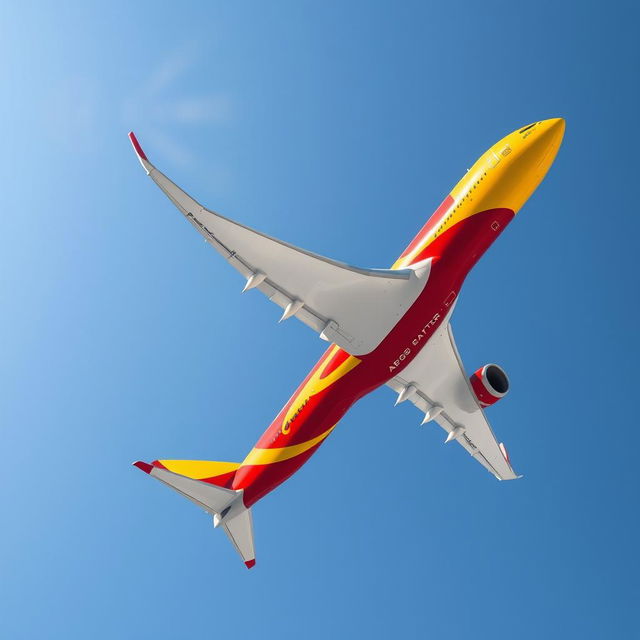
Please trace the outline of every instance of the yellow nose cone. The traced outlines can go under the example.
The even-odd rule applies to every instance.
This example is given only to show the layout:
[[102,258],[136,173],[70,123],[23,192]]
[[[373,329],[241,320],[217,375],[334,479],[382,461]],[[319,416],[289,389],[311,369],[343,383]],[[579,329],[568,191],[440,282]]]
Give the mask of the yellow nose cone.
[[507,136],[515,152],[515,156],[519,159],[521,164],[526,164],[530,169],[537,170],[543,165],[548,169],[556,155],[563,138],[565,127],[565,121],[561,117],[544,120],[524,128]]
[[556,156],[563,138],[566,122],[561,118],[553,118],[528,125],[508,135],[491,148],[479,162],[490,167],[487,177],[492,187],[483,205],[487,208],[500,207],[507,207],[517,212],[540,183],[548,171]]
[[540,124],[545,126],[548,130],[553,132],[557,137],[558,135],[561,141],[564,134],[565,128],[565,122],[564,118],[553,118],[542,121]]
[[556,156],[563,138],[565,129],[565,120],[562,118],[554,118],[542,121],[538,125],[539,129],[538,138],[538,149],[542,156],[540,163],[546,163],[545,174],[552,163]]

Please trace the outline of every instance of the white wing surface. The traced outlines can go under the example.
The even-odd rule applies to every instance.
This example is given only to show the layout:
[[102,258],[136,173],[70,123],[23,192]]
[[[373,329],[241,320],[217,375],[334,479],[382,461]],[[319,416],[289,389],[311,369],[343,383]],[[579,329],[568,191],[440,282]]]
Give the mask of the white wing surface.
[[430,262],[406,270],[383,270],[358,268],[309,252],[263,234],[206,209],[176,185],[150,163],[133,134],[129,133],[130,139],[145,171],[207,241],[238,271],[247,279],[245,290],[256,288],[284,310],[281,320],[295,316],[320,334],[323,339],[333,342],[354,356],[372,352],[418,297],[428,279]]
[[519,478],[512,469],[505,446],[497,441],[484,413],[473,393],[456,347],[450,325],[445,322],[416,357],[402,372],[386,384],[399,394],[398,401],[409,400],[425,413],[425,422],[433,418],[449,435],[446,441],[455,440],[473,457],[500,480],[509,480]]

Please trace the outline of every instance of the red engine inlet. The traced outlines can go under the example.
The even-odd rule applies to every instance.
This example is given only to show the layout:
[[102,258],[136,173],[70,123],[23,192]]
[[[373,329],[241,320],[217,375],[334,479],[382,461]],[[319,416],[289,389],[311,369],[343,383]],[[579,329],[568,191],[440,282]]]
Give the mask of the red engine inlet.
[[487,364],[476,371],[470,378],[471,386],[478,401],[483,408],[492,405],[507,394],[509,387],[509,380],[504,370],[496,364]]

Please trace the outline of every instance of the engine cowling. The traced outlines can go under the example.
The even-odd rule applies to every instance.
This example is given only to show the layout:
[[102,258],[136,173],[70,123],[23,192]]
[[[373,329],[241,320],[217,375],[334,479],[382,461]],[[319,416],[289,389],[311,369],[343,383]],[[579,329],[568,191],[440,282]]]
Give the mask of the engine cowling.
[[471,385],[476,398],[482,407],[486,407],[494,404],[499,400],[506,395],[510,387],[509,379],[506,373],[502,368],[495,364],[487,364],[477,370],[470,378]]

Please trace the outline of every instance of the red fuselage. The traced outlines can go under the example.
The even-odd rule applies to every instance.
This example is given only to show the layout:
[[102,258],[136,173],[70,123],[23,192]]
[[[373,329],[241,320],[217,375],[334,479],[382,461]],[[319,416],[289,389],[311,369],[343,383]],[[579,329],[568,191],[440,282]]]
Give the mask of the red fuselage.
[[[493,209],[473,216],[453,226],[424,249],[413,262],[419,262],[432,257],[432,266],[428,281],[420,296],[394,328],[374,351],[358,358],[361,362],[323,390],[307,399],[304,390],[310,379],[321,370],[324,378],[352,356],[334,346],[327,350],[255,445],[259,449],[282,449],[310,442],[328,432],[357,400],[388,381],[409,364],[439,326],[456,298],[469,271],[514,217],[514,212],[507,209]],[[319,447],[324,438],[297,455],[267,464],[243,464],[236,473],[233,484],[233,489],[244,489],[244,503],[249,506],[279,485],[300,468]],[[439,223],[453,205],[453,199],[449,196],[433,215],[408,248],[407,253],[425,234],[425,230]],[[295,401],[300,402],[300,410],[291,422],[287,433],[283,433],[283,421]]]
[[423,290],[414,303],[374,350],[364,355],[354,356],[333,345],[327,350],[271,424],[237,470],[232,481],[232,489],[244,490],[243,499],[246,506],[250,506],[293,474],[317,449],[349,408],[360,398],[397,375],[414,359],[449,314],[467,275],[479,259],[503,231],[546,174],[558,150],[564,130],[564,122],[559,118],[532,124],[505,137],[483,154],[449,194],[392,267],[396,269],[416,268],[430,260],[430,272]]

